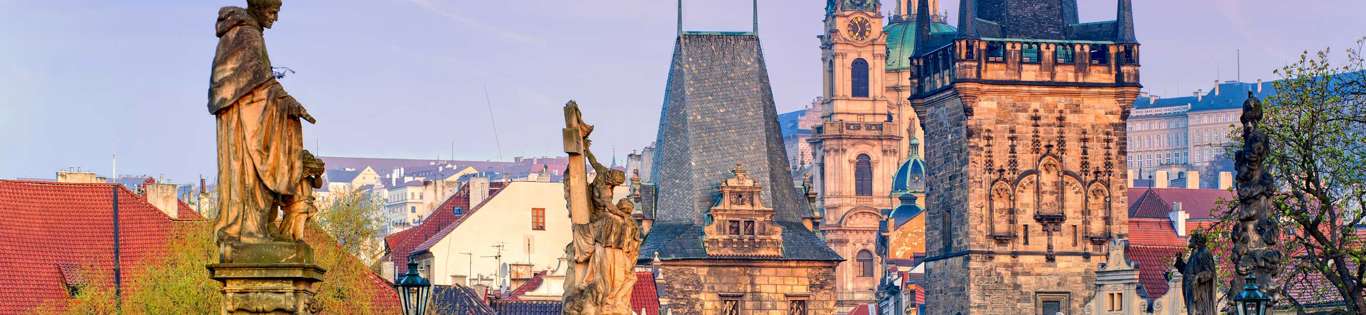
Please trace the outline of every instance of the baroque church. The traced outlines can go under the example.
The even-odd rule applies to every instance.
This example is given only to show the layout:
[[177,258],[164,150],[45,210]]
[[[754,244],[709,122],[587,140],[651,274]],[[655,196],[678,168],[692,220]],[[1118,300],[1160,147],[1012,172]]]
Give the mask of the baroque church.
[[[878,283],[884,272],[886,259],[910,259],[923,252],[923,217],[919,223],[920,229],[900,229],[913,218],[922,216],[917,200],[923,200],[925,168],[920,156],[924,133],[910,101],[911,56],[916,51],[918,17],[929,24],[931,34],[953,34],[956,28],[945,23],[936,0],[896,0],[890,16],[884,16],[882,2],[877,0],[829,0],[824,17],[825,31],[819,36],[823,69],[823,92],[819,102],[820,121],[809,140],[814,164],[811,175],[817,197],[815,208],[819,229],[828,245],[846,259],[836,270],[838,305],[841,313],[861,305],[875,302]],[[876,254],[879,225],[890,217],[897,217],[893,229],[902,236],[894,237],[886,254]]]

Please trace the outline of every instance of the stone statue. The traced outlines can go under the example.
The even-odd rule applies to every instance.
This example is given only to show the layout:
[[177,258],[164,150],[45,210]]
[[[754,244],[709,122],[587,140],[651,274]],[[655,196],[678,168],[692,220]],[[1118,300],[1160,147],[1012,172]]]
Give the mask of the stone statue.
[[1230,259],[1235,263],[1237,276],[1231,281],[1228,294],[1232,296],[1237,294],[1244,286],[1247,274],[1255,275],[1259,286],[1266,292],[1278,292],[1275,281],[1271,281],[1280,272],[1281,253],[1273,247],[1279,240],[1279,227],[1272,216],[1275,209],[1272,199],[1276,188],[1272,178],[1265,168],[1264,162],[1269,152],[1270,141],[1260,126],[1260,122],[1263,117],[1263,105],[1250,91],[1248,97],[1243,106],[1243,112],[1240,121],[1242,125],[1243,147],[1235,154],[1235,166],[1237,170],[1237,183],[1238,207],[1236,211],[1238,222],[1231,231],[1233,246]]
[[234,251],[248,244],[266,244],[279,241],[300,241],[305,224],[316,210],[313,203],[312,190],[322,185],[323,162],[302,148],[302,121],[317,122],[301,104],[286,92],[275,76],[265,46],[263,31],[270,28],[277,19],[282,4],[280,0],[248,0],[248,8],[226,7],[219,10],[215,32],[219,40],[213,63],[209,93],[208,111],[216,117],[217,125],[219,214],[214,223],[222,262],[231,262],[239,258]]
[[1201,233],[1191,234],[1188,245],[1191,250],[1190,257],[1186,258],[1184,254],[1179,254],[1174,263],[1174,267],[1182,274],[1182,286],[1184,300],[1188,315],[1209,315],[1216,314],[1215,297],[1215,288],[1216,268],[1215,261],[1207,246],[1205,236]]
[[[630,315],[630,294],[636,279],[633,270],[641,241],[640,232],[631,216],[635,206],[627,198],[614,203],[613,189],[625,182],[625,175],[622,171],[609,169],[600,164],[590,150],[591,142],[588,138],[594,127],[583,122],[576,103],[571,101],[566,106],[565,148],[570,157],[565,179],[566,200],[569,204],[572,226],[573,240],[566,248],[567,255],[571,260],[565,285],[563,314],[589,314]],[[596,174],[590,184],[584,167],[585,159]]]
[[219,40],[212,66],[207,110],[216,117],[219,212],[214,223],[216,240],[219,250],[219,262],[207,266],[213,279],[223,284],[222,314],[310,314],[322,311],[313,296],[326,271],[313,262],[312,251],[302,240],[306,223],[316,211],[311,191],[322,186],[323,162],[302,148],[302,121],[317,122],[303,106],[283,89],[271,65],[262,33],[273,26],[282,5],[281,0],[248,0],[248,8],[224,7],[219,10],[216,22],[216,34]]

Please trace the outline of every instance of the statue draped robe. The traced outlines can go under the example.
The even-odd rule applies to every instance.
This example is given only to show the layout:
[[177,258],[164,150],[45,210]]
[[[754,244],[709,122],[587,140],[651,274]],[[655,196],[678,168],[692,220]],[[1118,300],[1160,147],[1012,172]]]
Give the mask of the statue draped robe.
[[296,116],[302,107],[286,93],[274,77],[263,38],[263,29],[244,8],[226,7],[220,10],[215,34],[220,38],[213,64],[208,109],[216,118],[217,127],[218,199],[219,213],[214,224],[219,242],[258,243],[274,240],[270,230],[279,207],[288,207],[311,197],[311,186],[302,183],[304,175],[301,123]]

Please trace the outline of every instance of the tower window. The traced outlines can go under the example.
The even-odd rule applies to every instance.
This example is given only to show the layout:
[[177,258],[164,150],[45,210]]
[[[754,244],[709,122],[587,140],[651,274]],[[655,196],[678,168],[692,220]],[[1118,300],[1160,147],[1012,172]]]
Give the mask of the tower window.
[[1022,226],[1023,234],[1023,244],[1025,245],[1029,245],[1030,241],[1029,234],[1030,236],[1030,229],[1028,224]]
[[744,221],[744,235],[752,236],[756,235],[755,231],[756,231],[755,227],[756,223],[755,221],[750,220],[748,221]]
[[728,221],[728,235],[740,235],[741,233],[740,225],[740,221],[736,220],[732,220]]
[[741,295],[720,295],[721,302],[721,306],[719,314],[726,315],[737,315],[741,314]]
[[1021,52],[1022,56],[1022,63],[1040,63],[1040,52],[1038,44],[1023,44]]
[[857,196],[872,196],[872,178],[871,161],[868,155],[862,154],[857,157],[855,168],[855,192]]
[[874,262],[873,255],[869,251],[865,250],[861,250],[857,255],[857,261],[860,268],[860,277],[873,277],[875,272]]
[[1090,48],[1090,63],[1096,65],[1105,65],[1109,64],[1109,47],[1105,45],[1091,45]]
[[1075,63],[1075,54],[1074,49],[1072,45],[1057,45],[1054,52],[1055,58],[1057,64],[1071,64]]
[[987,60],[991,62],[1003,62],[1004,60],[1006,50],[1004,44],[1000,42],[987,42]]
[[851,68],[851,79],[852,97],[869,97],[869,66],[865,59],[859,58],[853,61]]

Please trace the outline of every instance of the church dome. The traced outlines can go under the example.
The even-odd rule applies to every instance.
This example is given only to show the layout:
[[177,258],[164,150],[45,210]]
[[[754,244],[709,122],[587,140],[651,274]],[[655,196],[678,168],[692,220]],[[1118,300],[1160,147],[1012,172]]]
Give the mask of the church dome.
[[[887,41],[886,45],[887,55],[885,70],[890,71],[906,70],[910,68],[910,58],[915,53],[916,33],[916,26],[913,19],[905,19],[892,22],[885,26],[884,31],[887,35]],[[954,27],[944,23],[934,21],[931,25],[931,33],[955,33],[958,31]]]
[[925,187],[925,182],[926,168],[923,160],[913,156],[900,166],[892,182],[892,190],[893,196],[895,196],[911,192],[923,192]]
[[922,208],[917,205],[916,198],[913,194],[905,193],[900,196],[900,205],[891,212],[890,217],[893,225],[892,228],[894,230],[899,229],[902,225],[924,212]]

